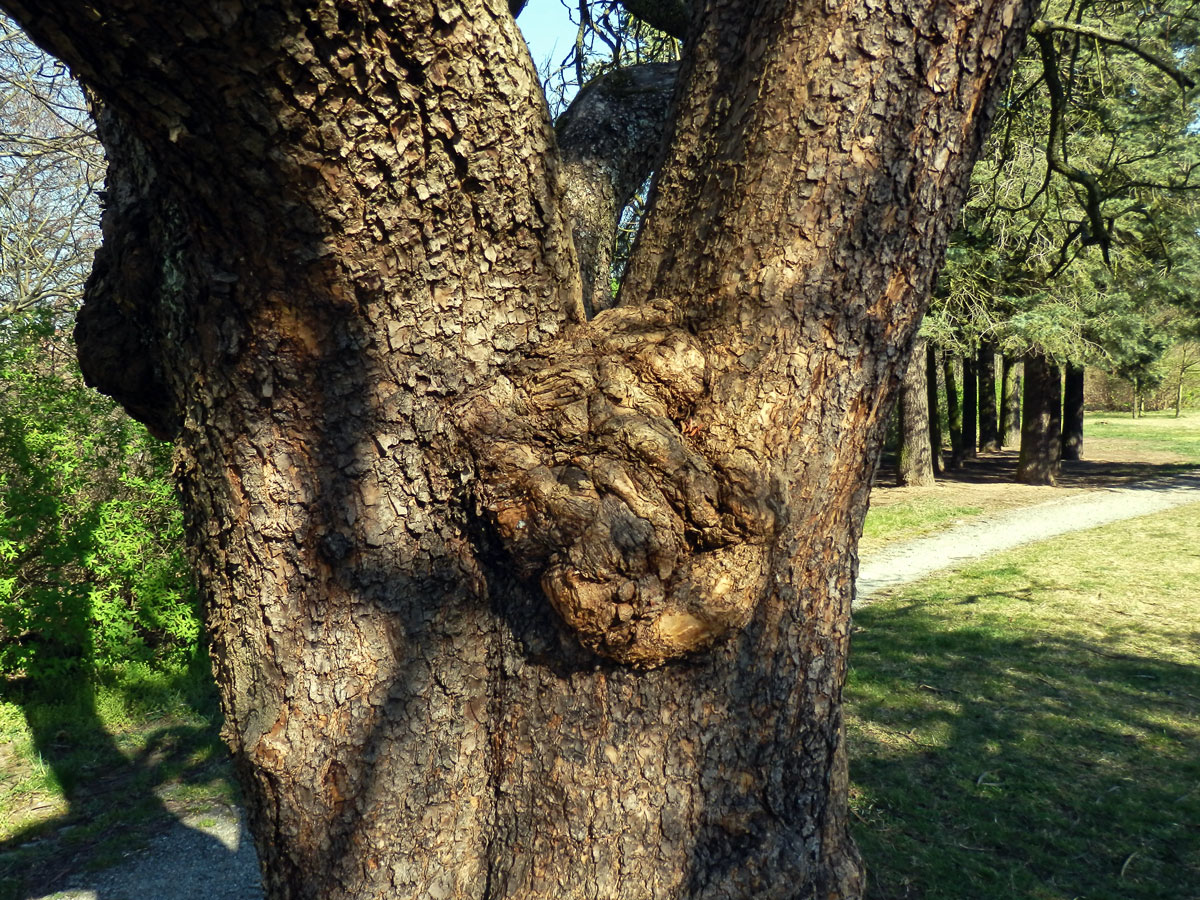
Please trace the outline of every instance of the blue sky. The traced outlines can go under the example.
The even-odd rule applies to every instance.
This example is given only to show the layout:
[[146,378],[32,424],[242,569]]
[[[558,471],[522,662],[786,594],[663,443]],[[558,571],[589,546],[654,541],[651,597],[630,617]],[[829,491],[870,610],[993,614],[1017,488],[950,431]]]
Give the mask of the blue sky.
[[533,59],[540,69],[549,56],[556,65],[566,54],[574,38],[575,28],[570,21],[567,10],[559,0],[530,0],[517,20],[530,48]]

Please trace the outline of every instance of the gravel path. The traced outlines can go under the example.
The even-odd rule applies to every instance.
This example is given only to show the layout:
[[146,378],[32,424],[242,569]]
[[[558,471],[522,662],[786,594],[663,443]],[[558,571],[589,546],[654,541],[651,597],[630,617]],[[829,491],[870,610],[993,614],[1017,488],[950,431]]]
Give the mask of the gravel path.
[[988,555],[1024,544],[1200,501],[1200,469],[1184,474],[1069,496],[1033,506],[1018,508],[973,519],[929,537],[887,547],[861,557],[855,605],[868,603],[881,592]]
[[103,871],[77,874],[70,879],[65,889],[52,894],[35,896],[30,900],[260,900],[262,894],[257,858],[252,842],[236,810],[224,807],[178,821],[151,841],[147,848],[131,855],[126,862]]
[[[1011,547],[1200,501],[1200,469],[1190,473],[1117,488],[1101,489],[977,518],[930,537],[889,547],[862,557],[855,605],[867,603],[879,592]],[[82,873],[72,878],[67,890],[28,898],[32,900],[259,900],[262,896],[254,848],[235,810],[221,809],[177,823],[125,863],[98,873]]]

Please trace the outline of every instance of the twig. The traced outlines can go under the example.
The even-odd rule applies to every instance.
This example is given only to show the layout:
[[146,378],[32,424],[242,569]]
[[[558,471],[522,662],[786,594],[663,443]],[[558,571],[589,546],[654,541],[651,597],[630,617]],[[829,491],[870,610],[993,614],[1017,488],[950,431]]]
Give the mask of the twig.
[[1121,868],[1119,876],[1120,880],[1124,880],[1126,872],[1132,861],[1138,854],[1138,851],[1134,851],[1127,858]]
[[954,689],[945,689],[939,688],[926,684],[921,683],[918,688],[929,690],[936,693],[943,694],[947,693],[952,694],[962,694],[962,692]]

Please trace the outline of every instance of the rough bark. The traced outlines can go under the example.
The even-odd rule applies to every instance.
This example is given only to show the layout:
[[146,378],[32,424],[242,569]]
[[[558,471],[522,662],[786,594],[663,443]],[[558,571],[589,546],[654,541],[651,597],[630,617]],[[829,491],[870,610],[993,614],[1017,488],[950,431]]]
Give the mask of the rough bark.
[[979,390],[978,402],[979,418],[979,446],[982,451],[992,452],[1000,450],[1000,439],[995,361],[997,351],[994,342],[984,341],[979,348],[977,366]]
[[1001,429],[1003,446],[1013,447],[1020,445],[1021,427],[1022,370],[1020,360],[1007,355],[1003,357],[1002,382]]
[[612,263],[620,212],[650,175],[662,152],[669,110],[679,68],[677,63],[660,63],[615,70],[585,86],[555,126],[562,155],[565,186],[564,207],[573,224],[574,243],[579,259],[585,314],[590,317],[613,305]]
[[[89,285],[80,350],[92,379],[177,443],[180,478],[227,727],[271,898],[858,898],[863,874],[847,830],[847,774],[841,708],[857,537],[886,416],[951,222],[1029,9],[1019,2],[847,4],[710,2],[695,8],[671,148],[617,308],[587,320],[554,139],[534,72],[505,0],[317,2],[206,0],[168,10],[150,0],[4,0],[3,5],[86,80],[106,106],[100,129],[112,160],[103,250]],[[119,368],[113,346],[149,360],[133,377]]]
[[929,435],[934,475],[942,474],[945,470],[945,466],[942,453],[942,431],[939,407],[938,368],[938,352],[932,344],[927,344],[925,361]]
[[1066,364],[1063,383],[1062,445],[1061,457],[1066,460],[1078,460],[1082,458],[1084,419],[1084,370],[1082,366]]
[[930,413],[927,390],[925,341],[918,338],[901,383],[898,404],[900,427],[900,444],[897,462],[897,483],[902,486],[915,486],[932,484],[934,480],[933,456],[930,435]]
[[1061,376],[1058,368],[1040,353],[1029,353],[1024,358],[1024,380],[1021,440],[1017,476],[1019,483],[1056,485],[1060,469],[1062,400]]
[[975,354],[967,354],[962,359],[962,451],[964,458],[976,458],[978,445],[979,380]]
[[943,356],[942,366],[947,400],[948,422],[951,444],[951,456],[949,467],[954,468],[961,466],[965,458],[963,445],[962,414],[955,369],[955,361],[953,356],[948,353]]

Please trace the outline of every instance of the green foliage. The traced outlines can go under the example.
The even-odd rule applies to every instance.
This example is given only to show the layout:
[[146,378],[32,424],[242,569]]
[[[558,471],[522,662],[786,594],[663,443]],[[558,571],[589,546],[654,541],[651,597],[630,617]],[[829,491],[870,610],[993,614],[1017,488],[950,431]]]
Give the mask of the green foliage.
[[163,664],[180,662],[194,651],[199,635],[196,601],[182,553],[182,518],[168,481],[168,452],[106,399],[84,387],[53,316],[45,315],[6,325],[0,335],[0,676],[24,675],[37,681],[82,673],[126,659]]
[[1095,365],[1147,386],[1159,375],[1159,359],[1176,334],[1165,322],[1176,310],[1196,310],[1200,289],[1200,248],[1196,243],[1200,189],[1200,138],[1196,89],[1188,86],[1196,70],[1197,27],[1187,0],[1088,3],[1054,0],[1048,2],[999,108],[993,132],[979,160],[924,333],[939,346],[957,352],[969,351],[982,339],[994,340],[1010,356],[1036,350],[1057,362]]

